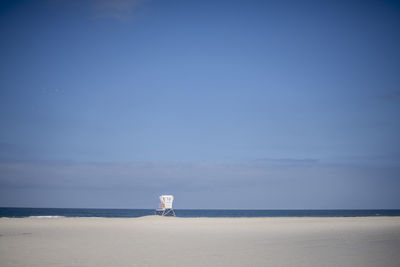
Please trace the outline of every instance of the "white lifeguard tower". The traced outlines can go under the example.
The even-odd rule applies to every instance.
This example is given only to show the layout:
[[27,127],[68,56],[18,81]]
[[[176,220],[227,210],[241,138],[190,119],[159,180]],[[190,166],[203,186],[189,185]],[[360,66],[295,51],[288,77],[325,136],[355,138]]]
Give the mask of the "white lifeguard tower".
[[160,199],[160,203],[158,208],[156,209],[155,214],[158,215],[165,216],[169,215],[172,216],[176,216],[172,206],[174,198],[174,196],[172,195],[162,195],[158,198]]

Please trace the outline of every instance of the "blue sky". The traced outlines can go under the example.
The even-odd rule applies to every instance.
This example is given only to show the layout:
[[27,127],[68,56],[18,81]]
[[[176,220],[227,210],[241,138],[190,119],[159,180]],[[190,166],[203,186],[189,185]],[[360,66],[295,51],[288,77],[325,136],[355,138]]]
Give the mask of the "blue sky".
[[157,205],[157,194],[174,193],[177,207],[186,208],[400,208],[400,141],[400,50],[400,4],[395,1],[186,1],[89,0],[81,1],[1,1],[0,9],[0,206],[150,208]]

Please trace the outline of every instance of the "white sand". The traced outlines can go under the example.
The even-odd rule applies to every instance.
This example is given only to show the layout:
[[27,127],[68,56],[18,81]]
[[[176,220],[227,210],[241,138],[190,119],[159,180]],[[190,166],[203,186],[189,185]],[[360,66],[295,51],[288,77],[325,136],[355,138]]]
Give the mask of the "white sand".
[[116,266],[364,266],[400,266],[400,217],[338,218],[166,218],[151,216],[139,218],[124,219],[110,218],[30,218],[16,219],[0,218],[0,267],[19,266],[41,267]]

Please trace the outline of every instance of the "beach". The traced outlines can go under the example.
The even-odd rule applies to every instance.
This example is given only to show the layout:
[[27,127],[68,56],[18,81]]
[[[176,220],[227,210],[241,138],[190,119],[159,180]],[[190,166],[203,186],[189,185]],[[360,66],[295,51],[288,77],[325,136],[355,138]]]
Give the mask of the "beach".
[[97,266],[361,266],[400,266],[400,217],[341,217],[313,218],[309,217],[299,218],[186,218],[148,216],[137,218],[0,218],[0,267],[33,266],[41,267],[60,266],[66,267]]

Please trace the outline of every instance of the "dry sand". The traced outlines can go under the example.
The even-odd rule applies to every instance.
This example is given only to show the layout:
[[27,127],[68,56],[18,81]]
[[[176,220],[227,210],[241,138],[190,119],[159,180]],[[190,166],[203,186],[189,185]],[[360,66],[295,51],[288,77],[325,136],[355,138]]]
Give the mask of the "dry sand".
[[22,218],[18,219],[0,218],[0,267],[22,266],[39,267],[118,266],[364,266],[400,266],[400,217],[336,218],[167,218],[151,216],[139,218]]

